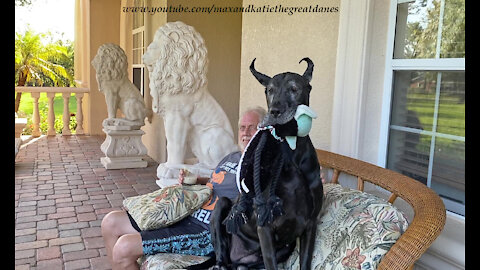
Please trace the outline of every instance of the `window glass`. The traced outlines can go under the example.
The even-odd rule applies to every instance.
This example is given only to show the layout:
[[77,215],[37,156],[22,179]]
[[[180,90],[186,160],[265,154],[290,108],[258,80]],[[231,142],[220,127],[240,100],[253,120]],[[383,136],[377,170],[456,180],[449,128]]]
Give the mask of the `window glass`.
[[143,88],[142,68],[133,68],[133,83],[137,88],[140,92]]
[[[133,82],[137,87],[140,91],[143,96],[145,91],[144,78],[144,66],[142,57],[144,53],[144,45],[145,41],[144,39],[145,35],[144,20],[144,12],[139,11],[133,13],[132,35],[132,53]],[[144,0],[135,0],[134,2],[136,7],[143,7],[145,3]]]
[[440,1],[431,0],[427,1],[417,0],[418,1],[399,4],[397,8],[397,14],[396,31],[394,51],[394,58],[434,58],[436,50],[437,36],[440,10],[438,9]]
[[442,37],[441,49],[440,54],[440,58],[465,58],[465,0],[445,0],[445,7],[443,19],[443,25],[441,37]]
[[412,1],[397,1],[392,67],[392,94],[386,167],[418,180],[434,190],[441,196],[448,210],[463,215],[465,214],[465,69],[464,61],[465,55],[465,0],[410,0]]
[[[456,204],[461,206],[465,204],[465,143],[460,141],[443,138],[436,138],[435,147],[435,152],[433,161],[433,165],[431,187],[441,196],[450,200]],[[464,210],[456,209],[448,209],[459,214],[464,214]]]
[[431,138],[430,136],[404,131],[390,130],[389,149],[390,149],[387,162],[387,168],[391,169],[421,182],[427,186],[429,157],[430,152]]
[[144,32],[142,31],[133,34],[133,50],[132,48],[133,56],[133,64],[142,64],[142,58],[144,51],[143,42],[143,38]]
[[449,210],[464,215],[465,155],[465,71],[395,71],[389,143],[388,148],[387,168],[391,169],[413,178],[425,184],[433,189],[441,196],[449,201]]
[[437,128],[437,132],[447,134],[465,137],[465,71],[461,72],[442,72],[442,76],[440,90],[439,106]]
[[395,39],[394,50],[394,59],[400,59],[442,58],[465,58],[465,0],[418,0],[397,5],[397,15]]
[[413,71],[395,71],[392,113],[392,119],[391,123],[395,125],[413,128],[423,130],[432,131],[433,125],[435,101],[437,72]]

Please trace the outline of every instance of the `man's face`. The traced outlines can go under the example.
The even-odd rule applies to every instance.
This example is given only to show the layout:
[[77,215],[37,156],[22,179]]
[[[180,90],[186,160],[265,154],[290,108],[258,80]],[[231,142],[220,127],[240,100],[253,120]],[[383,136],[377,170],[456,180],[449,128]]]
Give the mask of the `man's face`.
[[242,152],[244,151],[247,145],[252,137],[255,133],[257,129],[257,127],[260,121],[258,114],[252,111],[253,112],[248,112],[244,115],[240,121],[238,136],[238,143]]

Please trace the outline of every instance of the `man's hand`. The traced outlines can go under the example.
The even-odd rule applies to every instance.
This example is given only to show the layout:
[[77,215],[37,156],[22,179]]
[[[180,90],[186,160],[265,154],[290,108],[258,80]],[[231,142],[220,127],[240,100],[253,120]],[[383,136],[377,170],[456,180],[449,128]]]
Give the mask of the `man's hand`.
[[179,176],[178,175],[178,180],[179,184],[183,184],[185,175],[186,173],[184,169],[180,169]]
[[198,178],[198,176],[193,174],[187,170],[185,169],[180,169],[178,180],[179,184],[186,184],[190,185],[197,184]]

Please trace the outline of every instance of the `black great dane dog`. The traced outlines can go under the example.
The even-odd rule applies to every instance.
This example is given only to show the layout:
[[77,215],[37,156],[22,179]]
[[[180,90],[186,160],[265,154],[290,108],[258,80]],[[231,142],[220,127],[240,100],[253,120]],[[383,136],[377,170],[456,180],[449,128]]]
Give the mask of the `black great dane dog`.
[[[237,185],[241,186],[242,192],[234,203],[227,198],[221,198],[217,203],[210,222],[213,243],[215,251],[216,265],[210,269],[253,269],[258,268],[277,269],[277,263],[284,261],[289,257],[295,247],[297,237],[300,237],[300,269],[311,269],[312,256],[316,234],[317,218],[322,206],[323,188],[320,176],[320,168],[314,147],[308,135],[296,137],[296,145],[292,149],[285,140],[286,136],[296,136],[298,127],[294,116],[299,105],[309,105],[312,75],[314,64],[308,57],[299,62],[305,61],[309,65],[303,75],[287,72],[270,77],[255,70],[255,59],[251,62],[250,70],[258,81],[264,86],[268,109],[268,113],[258,128],[266,130],[262,133],[258,132],[247,147],[239,166],[240,174],[237,173]],[[275,135],[269,134],[275,129]]]

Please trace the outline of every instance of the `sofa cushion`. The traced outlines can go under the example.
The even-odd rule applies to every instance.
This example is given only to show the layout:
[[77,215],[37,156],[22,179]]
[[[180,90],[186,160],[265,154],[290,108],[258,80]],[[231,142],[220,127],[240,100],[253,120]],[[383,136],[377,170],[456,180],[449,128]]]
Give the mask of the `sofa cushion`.
[[126,198],[123,202],[124,207],[136,222],[140,229],[145,230],[151,230],[170,225],[182,219],[191,214],[202,206],[209,198],[212,192],[211,188],[205,185],[175,185],[163,188],[150,193]]
[[[406,217],[390,203],[371,194],[347,188],[337,184],[324,184],[324,203],[320,216],[312,263],[312,269],[366,269],[376,269],[381,259],[405,230],[409,226]],[[173,269],[181,268],[204,261],[208,257],[201,257],[194,263],[190,256],[173,254],[148,255],[142,265],[142,269],[156,270]],[[279,265],[279,269],[292,270],[299,270],[299,239],[294,251],[287,261]]]
[[[380,261],[390,248],[408,227],[408,222],[404,214],[391,204],[384,200],[371,194],[347,188],[337,184],[324,184],[324,191],[325,195],[323,207],[320,216],[312,263],[312,269],[376,269]],[[299,269],[299,252],[297,239],[297,246],[293,253],[286,262],[282,264],[281,269]]]
[[179,269],[183,269],[188,266],[201,263],[207,260],[210,257],[189,255],[177,254],[157,253],[159,254],[144,256],[140,261],[140,270],[156,270]]

